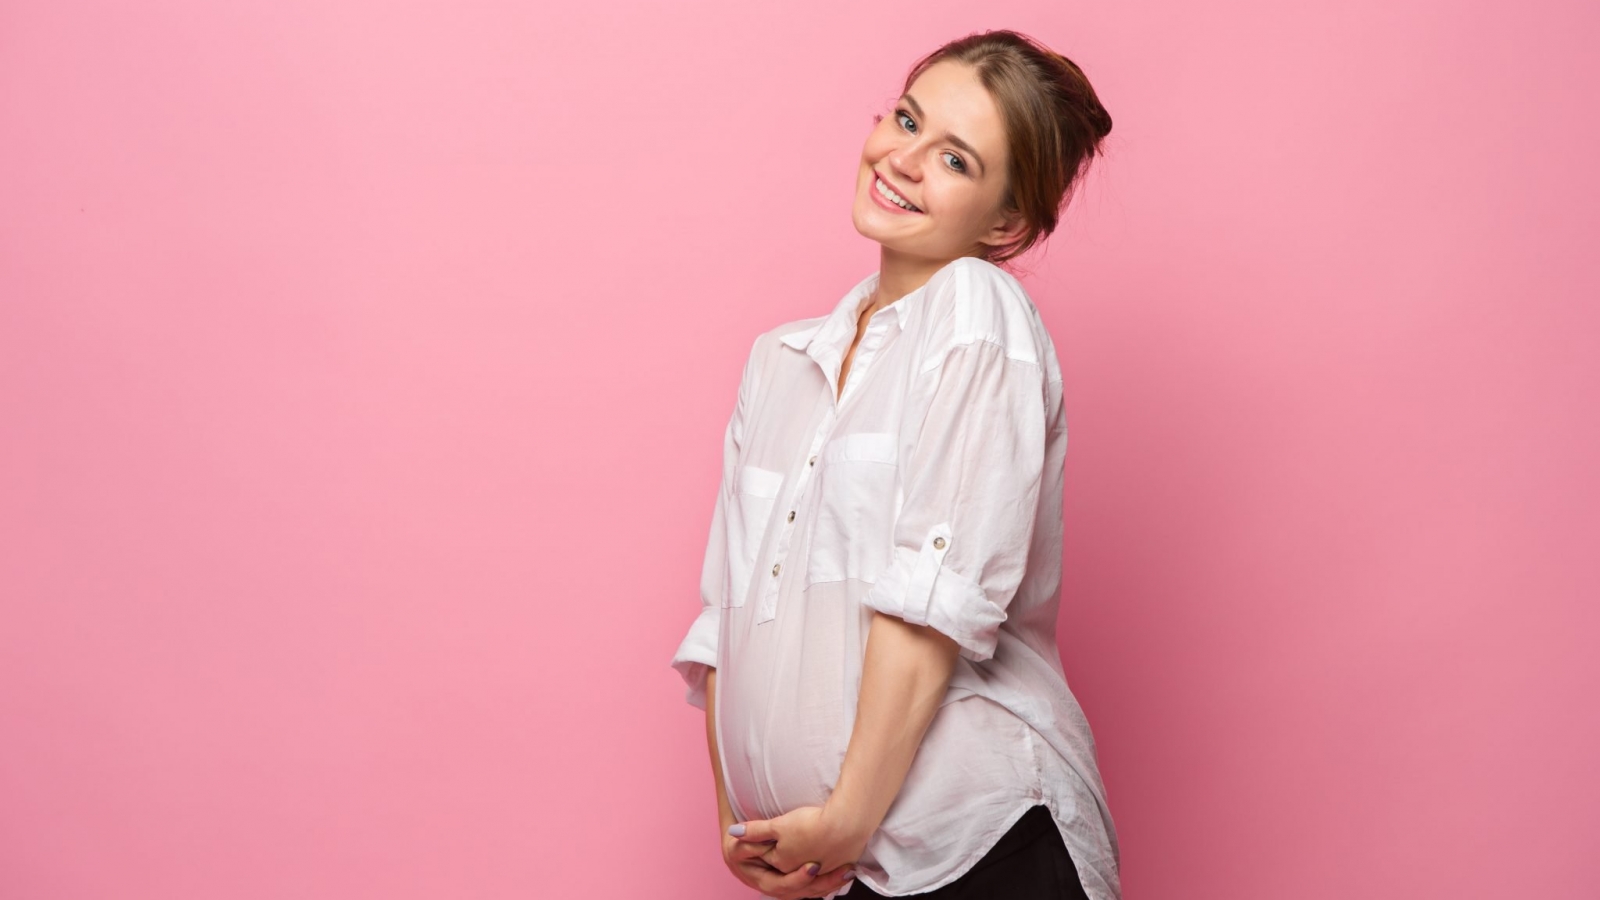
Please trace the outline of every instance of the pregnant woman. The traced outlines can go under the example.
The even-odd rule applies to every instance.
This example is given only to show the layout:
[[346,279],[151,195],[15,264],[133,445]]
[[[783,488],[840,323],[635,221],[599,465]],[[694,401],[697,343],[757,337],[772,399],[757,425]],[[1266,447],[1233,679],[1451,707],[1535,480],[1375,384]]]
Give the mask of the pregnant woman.
[[889,116],[880,115],[861,152],[853,209],[856,230],[881,245],[879,269],[852,287],[827,315],[778,326],[755,339],[725,434],[723,472],[701,579],[702,608],[672,660],[706,719],[727,864],[738,879],[768,897],[1090,898],[1119,899],[1118,847],[1087,720],[1065,681],[1055,637],[1059,603],[1065,422],[1060,369],[1050,337],[1021,282],[1000,266],[1050,234],[1067,199],[1112,123],[1079,67],[1021,34],[996,30],[959,39],[916,64]]

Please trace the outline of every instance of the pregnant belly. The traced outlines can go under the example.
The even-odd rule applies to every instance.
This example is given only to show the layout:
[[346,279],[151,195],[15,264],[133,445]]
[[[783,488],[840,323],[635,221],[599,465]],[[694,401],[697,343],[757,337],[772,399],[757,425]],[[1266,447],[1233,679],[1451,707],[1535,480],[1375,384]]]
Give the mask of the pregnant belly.
[[864,635],[849,604],[820,602],[812,595],[804,617],[779,617],[729,641],[718,675],[718,705],[719,748],[723,754],[730,802],[746,818],[771,818],[801,806],[821,806],[835,787],[852,729],[859,689]]

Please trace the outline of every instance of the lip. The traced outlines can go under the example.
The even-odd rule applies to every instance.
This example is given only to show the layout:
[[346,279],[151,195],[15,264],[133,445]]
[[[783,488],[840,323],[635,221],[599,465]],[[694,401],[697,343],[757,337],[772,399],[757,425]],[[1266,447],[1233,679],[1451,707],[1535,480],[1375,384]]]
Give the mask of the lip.
[[902,197],[906,195],[885,179],[881,178],[876,171],[873,171],[873,183],[868,185],[868,191],[875,203],[885,210],[895,213],[906,215],[920,215],[924,212],[908,210],[893,203],[879,193],[876,188],[875,182],[881,180],[889,187]]

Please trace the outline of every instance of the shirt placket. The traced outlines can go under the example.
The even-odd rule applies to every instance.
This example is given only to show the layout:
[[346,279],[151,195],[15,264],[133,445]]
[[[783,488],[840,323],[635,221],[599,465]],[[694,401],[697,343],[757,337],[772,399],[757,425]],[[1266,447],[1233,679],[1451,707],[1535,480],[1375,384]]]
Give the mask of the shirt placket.
[[[756,616],[757,625],[775,619],[778,598],[783,581],[784,564],[791,548],[797,511],[808,487],[818,459],[838,420],[840,411],[859,386],[887,337],[890,321],[899,312],[885,308],[874,313],[855,353],[842,395],[828,405],[815,431],[806,455],[806,461],[790,492],[789,499],[772,555]],[[832,380],[827,387],[831,401],[835,398],[837,380]]]

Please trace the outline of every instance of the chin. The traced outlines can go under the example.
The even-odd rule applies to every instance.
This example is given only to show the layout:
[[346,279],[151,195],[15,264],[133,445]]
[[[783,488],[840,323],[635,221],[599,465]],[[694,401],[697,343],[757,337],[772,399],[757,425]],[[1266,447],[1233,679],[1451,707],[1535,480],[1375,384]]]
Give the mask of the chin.
[[860,235],[902,255],[919,258],[933,258],[937,252],[930,252],[929,243],[927,234],[920,234],[909,238],[892,228],[887,228],[871,213],[876,210],[869,210],[864,216],[859,204],[853,212],[853,224]]
[[875,221],[870,210],[864,215],[858,204],[853,213],[853,223],[856,230],[862,236],[892,249],[899,249],[900,240],[890,230],[882,227],[881,223]]

